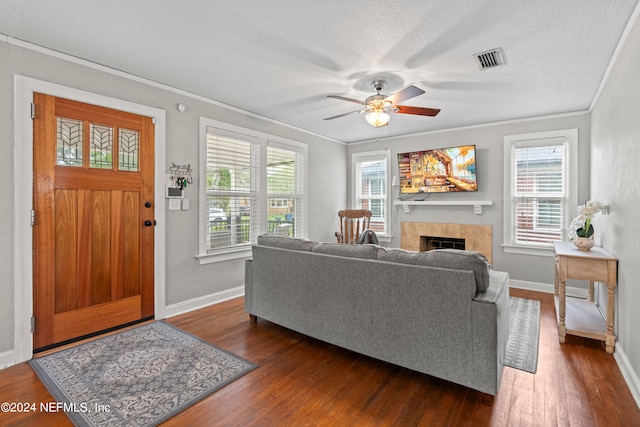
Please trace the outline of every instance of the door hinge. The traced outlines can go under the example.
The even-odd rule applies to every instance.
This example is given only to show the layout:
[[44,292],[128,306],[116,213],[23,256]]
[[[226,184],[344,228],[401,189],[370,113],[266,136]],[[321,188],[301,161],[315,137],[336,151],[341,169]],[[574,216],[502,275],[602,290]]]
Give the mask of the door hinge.
[[36,108],[36,107],[34,103],[31,103],[31,118],[34,119],[36,118],[36,112],[35,114]]
[[31,226],[34,226],[36,222],[36,214],[35,210],[31,210],[30,213],[30,220]]
[[31,317],[31,333],[35,333],[35,317]]
[[156,122],[156,118],[154,116],[152,119],[152,122],[155,126]]

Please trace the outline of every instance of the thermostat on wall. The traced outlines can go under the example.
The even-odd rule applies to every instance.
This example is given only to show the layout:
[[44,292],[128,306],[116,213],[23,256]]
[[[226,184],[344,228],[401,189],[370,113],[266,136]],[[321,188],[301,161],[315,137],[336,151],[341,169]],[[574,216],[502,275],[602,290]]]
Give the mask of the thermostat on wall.
[[178,187],[167,187],[166,192],[166,198],[171,198],[169,199],[176,198],[184,198],[184,190]]

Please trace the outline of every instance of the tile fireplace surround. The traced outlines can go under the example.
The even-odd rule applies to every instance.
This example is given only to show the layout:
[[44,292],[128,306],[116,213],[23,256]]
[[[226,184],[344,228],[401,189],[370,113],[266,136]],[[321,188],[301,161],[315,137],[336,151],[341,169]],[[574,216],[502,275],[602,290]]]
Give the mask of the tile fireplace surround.
[[434,223],[418,222],[401,222],[401,248],[408,250],[420,251],[420,242],[422,236],[447,238],[465,239],[465,249],[479,252],[485,255],[490,263],[492,263],[492,226],[484,225],[460,224]]

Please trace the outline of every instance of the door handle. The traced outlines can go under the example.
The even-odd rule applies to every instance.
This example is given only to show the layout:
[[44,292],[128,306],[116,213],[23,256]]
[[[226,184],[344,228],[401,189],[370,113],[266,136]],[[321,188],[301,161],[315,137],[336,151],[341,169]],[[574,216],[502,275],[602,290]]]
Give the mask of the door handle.
[[156,224],[156,220],[150,221],[152,220],[146,220],[144,223],[145,226],[149,227],[151,226],[155,226]]

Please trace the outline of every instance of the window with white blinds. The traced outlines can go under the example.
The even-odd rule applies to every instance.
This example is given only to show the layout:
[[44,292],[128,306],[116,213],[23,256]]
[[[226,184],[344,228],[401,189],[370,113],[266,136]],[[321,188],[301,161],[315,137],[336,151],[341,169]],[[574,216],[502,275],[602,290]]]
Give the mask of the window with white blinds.
[[304,235],[303,206],[302,200],[303,196],[302,178],[303,158],[302,153],[285,146],[269,141],[267,147],[267,169],[266,173],[267,193],[267,211],[268,233],[294,237]]
[[207,128],[206,143],[206,193],[207,215],[205,215],[205,225],[207,229],[205,236],[207,252],[217,249],[235,247],[251,244],[257,228],[257,175],[259,147],[256,141],[241,135],[233,136],[214,128]]
[[372,216],[370,224],[371,229],[380,234],[387,234],[388,226],[388,211],[387,207],[388,203],[387,191],[389,158],[388,153],[384,151],[379,152],[363,153],[354,154],[353,162],[354,184],[353,195],[354,193],[354,209],[366,209],[372,211]]
[[293,141],[276,139],[270,135],[201,117],[200,122],[200,245],[199,256],[201,264],[244,257],[252,244],[256,242],[258,235],[268,233],[299,237],[306,237],[306,208],[305,181],[306,145]]
[[558,144],[535,146],[514,146],[514,191],[513,195],[515,231],[515,244],[521,244],[551,246],[554,240],[561,240],[564,232],[564,223],[565,175],[566,141]]
[[557,131],[505,137],[505,218],[505,250],[509,252],[508,247],[551,249],[554,241],[564,239],[571,213],[575,208],[577,182],[577,129],[571,129],[563,131]]

